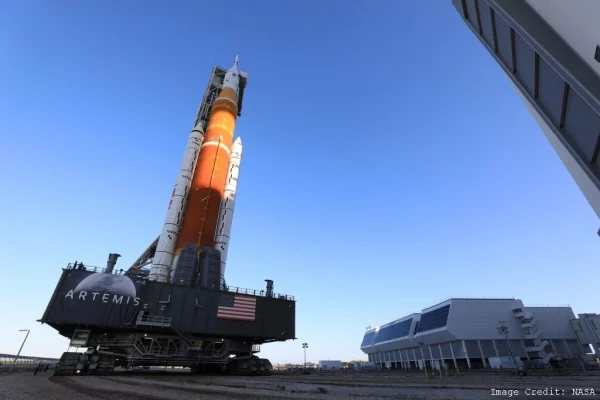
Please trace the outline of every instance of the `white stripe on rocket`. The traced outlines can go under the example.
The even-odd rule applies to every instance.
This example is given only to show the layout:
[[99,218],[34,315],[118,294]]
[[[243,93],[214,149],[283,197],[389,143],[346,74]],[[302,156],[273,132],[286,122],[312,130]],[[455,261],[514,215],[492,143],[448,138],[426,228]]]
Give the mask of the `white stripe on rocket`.
[[165,220],[153,259],[149,276],[149,280],[155,280],[159,282],[167,282],[170,270],[172,270],[174,251],[179,235],[187,202],[190,187],[197,161],[201,144],[204,138],[204,133],[200,122],[192,131],[190,135],[170,202]]
[[225,151],[229,156],[230,152],[230,149],[224,144],[219,141],[208,141],[203,143],[202,143],[201,147],[203,148],[209,146],[217,146],[221,149]]
[[230,239],[237,187],[243,147],[242,145],[241,138],[238,137],[234,142],[231,149],[231,155],[228,169],[228,173],[225,184],[224,195],[221,203],[215,236],[215,248],[219,250],[221,254],[221,285],[223,284],[227,255]]

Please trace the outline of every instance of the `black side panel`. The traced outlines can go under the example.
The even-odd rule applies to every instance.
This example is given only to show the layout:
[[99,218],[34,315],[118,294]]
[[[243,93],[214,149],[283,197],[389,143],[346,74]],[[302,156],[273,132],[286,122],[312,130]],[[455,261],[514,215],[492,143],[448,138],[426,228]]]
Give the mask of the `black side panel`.
[[206,247],[202,249],[200,256],[200,275],[201,285],[203,288],[218,289],[220,288],[221,277],[220,269],[221,271],[221,254],[219,250],[211,247]]
[[141,284],[145,280],[131,278],[126,276],[100,273],[93,273],[81,270],[64,270],[61,279],[53,297],[43,317],[42,322],[65,322],[84,325],[86,324],[115,326],[134,325],[146,286]]
[[176,268],[173,275],[173,283],[184,285],[191,285],[196,283],[198,260],[198,245],[190,244],[185,244],[183,247],[178,260]]
[[[50,323],[58,329],[63,325],[82,325],[121,328],[127,327],[142,330],[153,329],[148,326],[136,327],[137,315],[141,310],[149,317],[158,317],[171,318],[171,326],[182,332],[227,337],[244,337],[282,340],[295,338],[295,302],[284,298],[260,297],[260,290],[255,293],[246,293],[226,292],[195,287],[153,282],[139,278],[90,272],[81,270],[65,270],[55,293],[41,322]],[[241,303],[255,299],[256,306],[251,318],[244,320],[227,319],[217,315],[219,306],[226,305],[224,299],[234,298]]]

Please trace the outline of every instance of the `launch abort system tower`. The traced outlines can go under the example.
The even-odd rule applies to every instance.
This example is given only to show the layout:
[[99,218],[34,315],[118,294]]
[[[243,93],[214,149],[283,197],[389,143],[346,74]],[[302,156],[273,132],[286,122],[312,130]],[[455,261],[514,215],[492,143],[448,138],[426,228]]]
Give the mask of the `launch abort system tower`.
[[148,366],[189,366],[195,371],[210,369],[235,373],[265,374],[272,369],[270,361],[256,357],[262,343],[295,339],[295,301],[292,296],[273,293],[273,281],[267,279],[265,291],[226,286],[224,273],[242,150],[241,139],[233,140],[236,117],[240,116],[247,75],[237,70],[237,56],[234,66],[228,70],[215,66],[194,123],[175,186],[161,235],[149,246],[127,271],[114,269],[119,254],[110,254],[106,268],[89,267],[82,264],[69,264],[63,271],[57,286],[40,322],[50,325],[62,335],[71,339],[71,346],[88,349],[83,353],[68,352],[63,354],[55,373],[59,375],[84,374],[111,374],[115,367]]

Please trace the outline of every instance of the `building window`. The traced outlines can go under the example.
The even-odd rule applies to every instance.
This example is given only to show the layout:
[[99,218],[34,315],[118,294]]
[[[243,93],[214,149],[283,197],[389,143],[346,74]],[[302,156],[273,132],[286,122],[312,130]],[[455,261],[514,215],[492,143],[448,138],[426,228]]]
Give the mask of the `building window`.
[[373,339],[375,332],[370,332],[366,333],[361,344],[361,347],[368,346],[372,345]]
[[386,341],[403,337],[408,336],[410,331],[410,327],[412,323],[412,318],[401,322],[390,325],[381,329],[375,339],[375,343],[385,342]]
[[426,332],[431,330],[441,328],[446,326],[450,309],[450,305],[447,305],[425,313],[421,316],[419,325],[416,330],[416,333],[422,332]]

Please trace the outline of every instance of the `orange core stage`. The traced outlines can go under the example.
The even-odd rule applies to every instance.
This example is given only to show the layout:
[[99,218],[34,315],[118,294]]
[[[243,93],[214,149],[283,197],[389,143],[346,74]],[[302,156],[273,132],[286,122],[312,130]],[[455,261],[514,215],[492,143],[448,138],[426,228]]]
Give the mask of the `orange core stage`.
[[184,244],[189,243],[199,244],[199,251],[205,247],[213,247],[220,206],[223,196],[230,158],[230,154],[238,111],[237,106],[237,93],[229,87],[225,87],[213,105],[190,188],[187,206],[177,244],[175,248],[175,255],[179,254]]

